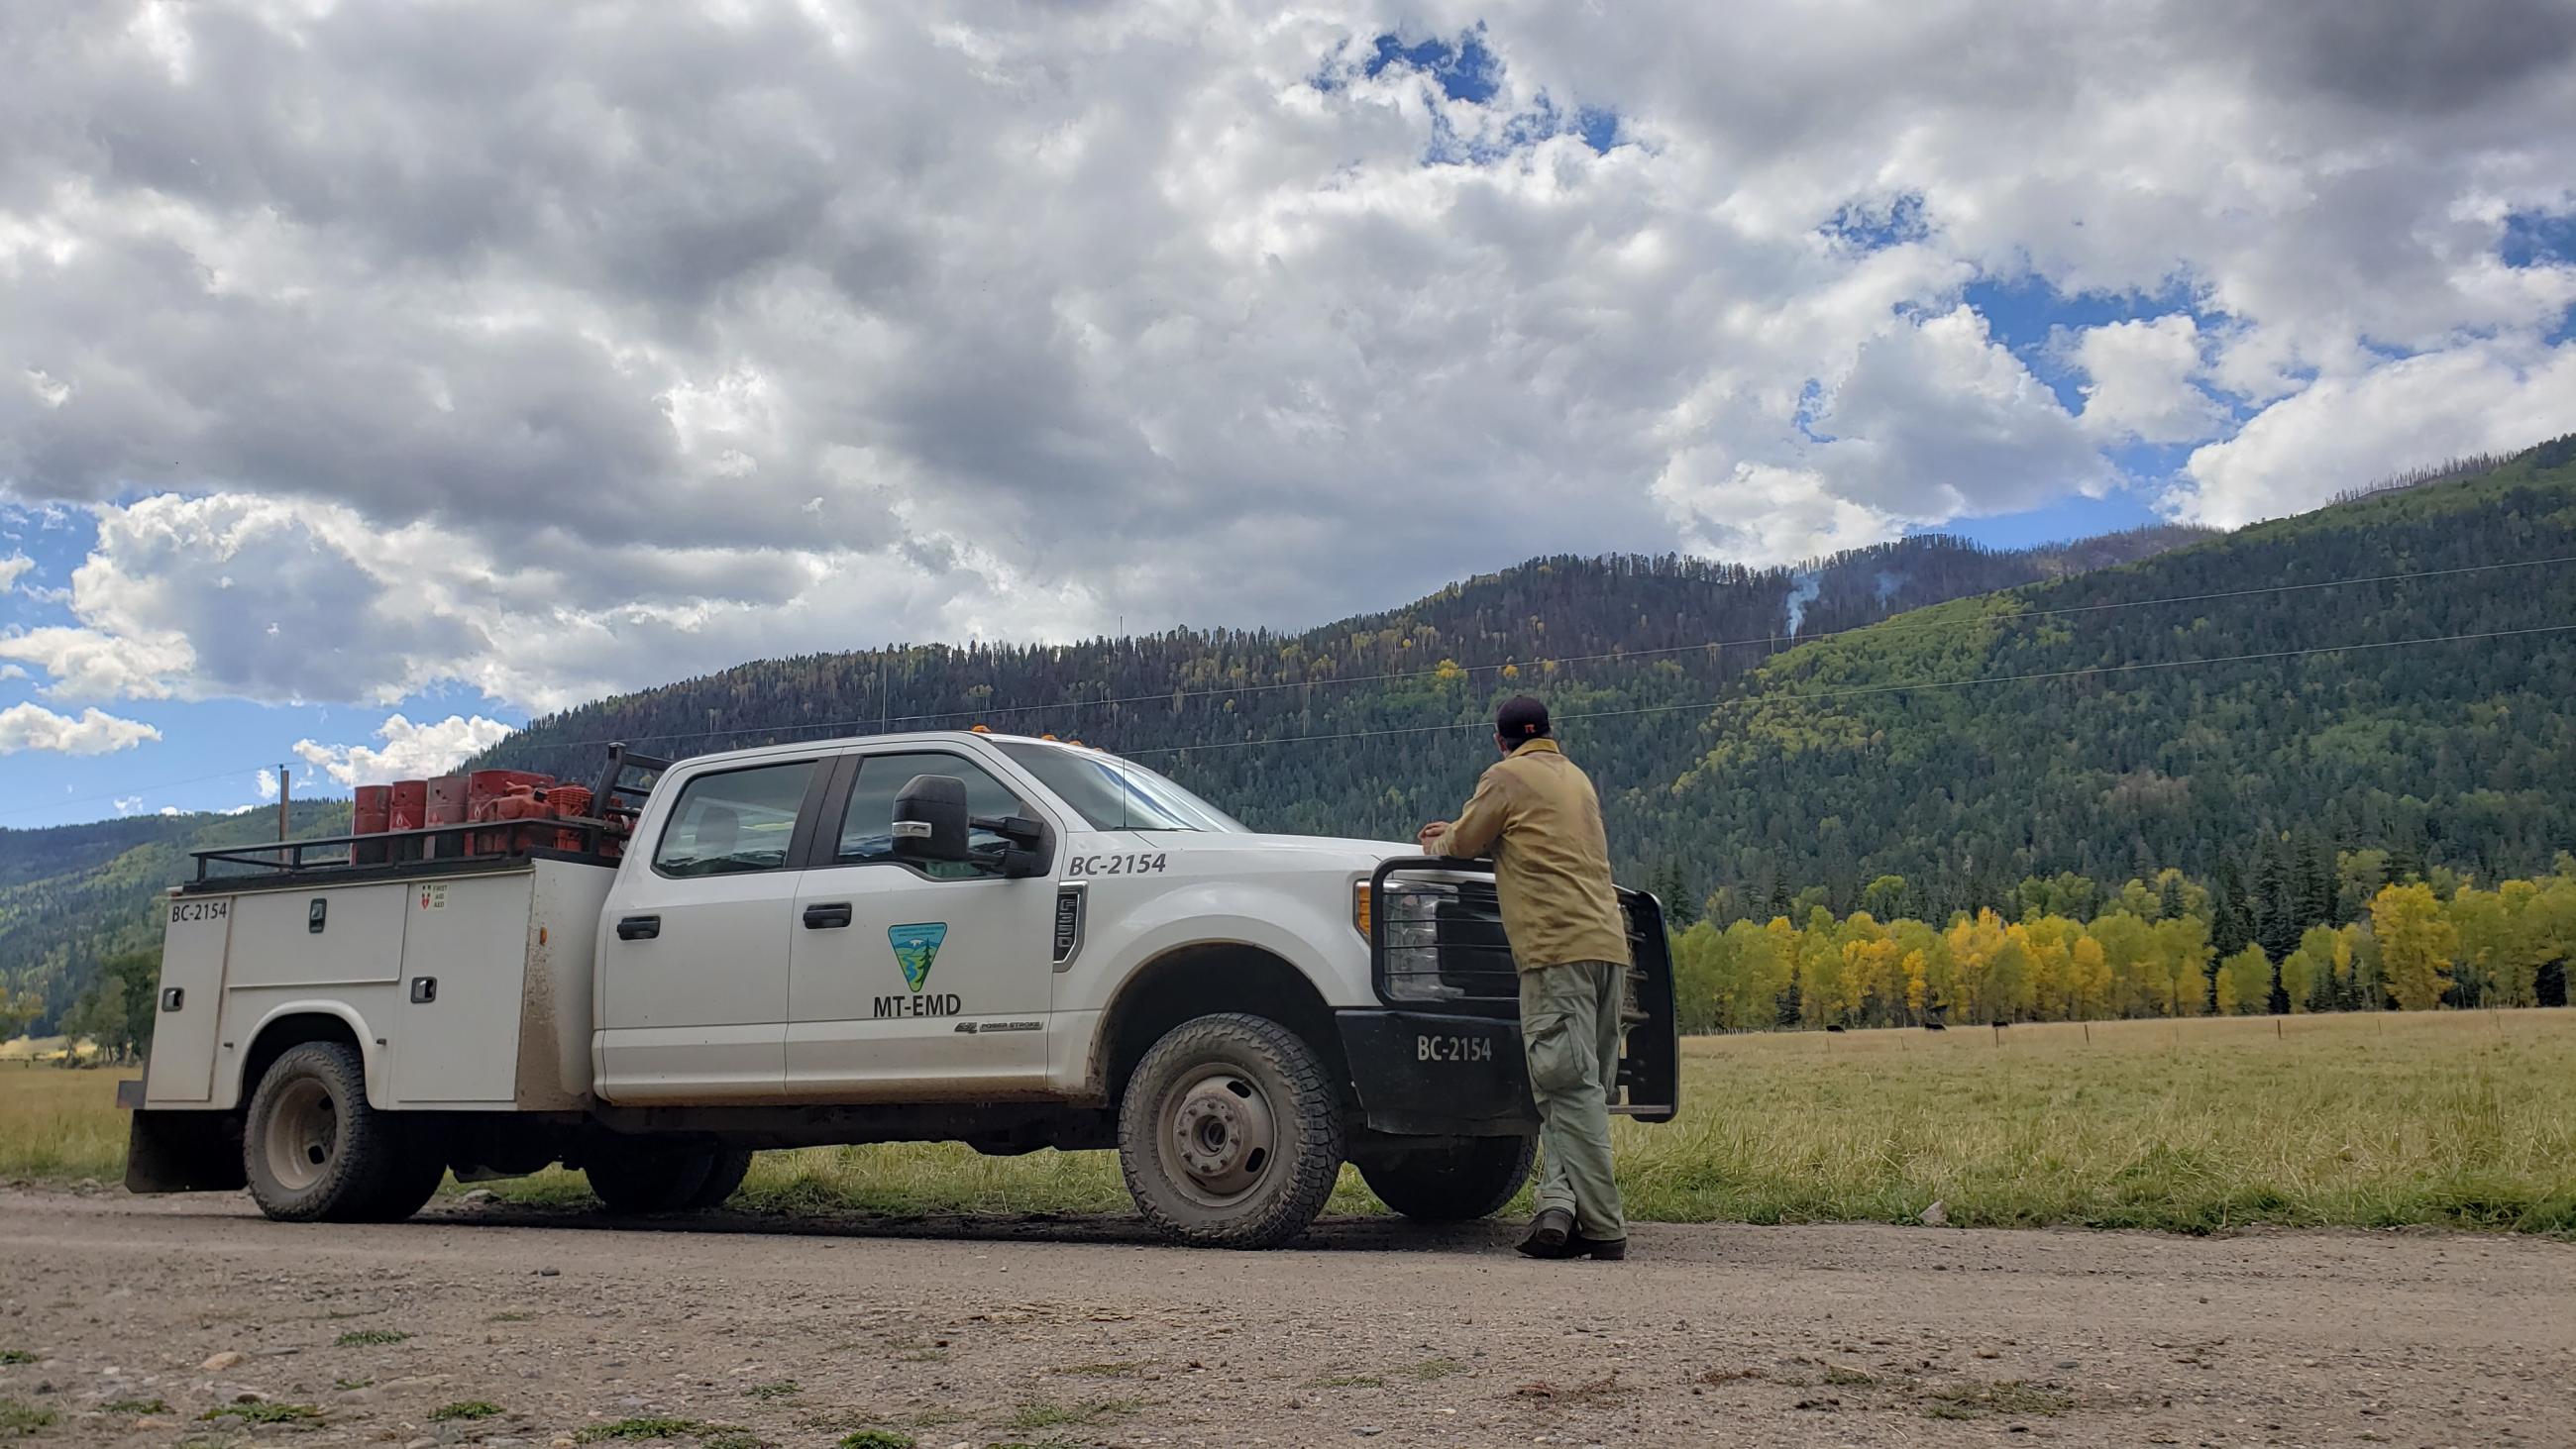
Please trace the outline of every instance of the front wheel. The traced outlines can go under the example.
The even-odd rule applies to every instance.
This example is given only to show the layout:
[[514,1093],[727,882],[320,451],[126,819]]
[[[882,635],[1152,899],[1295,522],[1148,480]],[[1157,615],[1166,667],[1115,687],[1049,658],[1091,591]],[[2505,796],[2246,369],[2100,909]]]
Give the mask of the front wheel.
[[1413,1219],[1431,1222],[1459,1222],[1489,1217],[1500,1211],[1528,1180],[1535,1158],[1535,1138],[1517,1136],[1471,1139],[1454,1146],[1415,1149],[1361,1166],[1362,1175],[1370,1188],[1391,1209]]
[[1296,1035],[1270,1020],[1241,1013],[1196,1017],[1168,1032],[1145,1055],[1127,1085],[1118,1123],[1120,1162],[1127,1187],[1145,1218],[1167,1238],[1191,1245],[1237,1248],[1273,1247],[1302,1233],[1324,1207],[1344,1159],[1344,1132],[1336,1083],[1315,1051]]

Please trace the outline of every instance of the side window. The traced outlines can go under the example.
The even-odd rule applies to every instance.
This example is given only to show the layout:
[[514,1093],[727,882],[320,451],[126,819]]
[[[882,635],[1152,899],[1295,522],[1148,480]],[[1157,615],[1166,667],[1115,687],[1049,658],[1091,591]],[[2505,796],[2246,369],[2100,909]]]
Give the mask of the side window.
[[[965,784],[971,817],[1001,817],[1028,813],[1012,791],[978,765],[960,755],[920,752],[864,756],[840,828],[835,861],[846,865],[894,860],[891,828],[895,796],[916,776],[928,774],[953,776]],[[942,878],[970,878],[989,873],[989,869],[969,863],[941,862],[926,867],[930,874]],[[974,848],[1000,850],[1007,842],[988,831],[975,830],[970,842]]]
[[668,877],[697,877],[778,869],[786,864],[795,824],[816,764],[811,760],[699,776],[687,782],[668,820],[653,859],[654,869]]

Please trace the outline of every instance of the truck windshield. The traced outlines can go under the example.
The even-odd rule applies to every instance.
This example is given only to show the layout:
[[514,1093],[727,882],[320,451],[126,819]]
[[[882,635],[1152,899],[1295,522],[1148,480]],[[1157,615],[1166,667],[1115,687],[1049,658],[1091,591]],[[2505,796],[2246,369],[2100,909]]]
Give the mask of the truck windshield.
[[1102,753],[1031,742],[994,741],[998,748],[1037,778],[1095,829],[1174,830],[1248,834],[1247,827],[1167,778],[1151,770]]

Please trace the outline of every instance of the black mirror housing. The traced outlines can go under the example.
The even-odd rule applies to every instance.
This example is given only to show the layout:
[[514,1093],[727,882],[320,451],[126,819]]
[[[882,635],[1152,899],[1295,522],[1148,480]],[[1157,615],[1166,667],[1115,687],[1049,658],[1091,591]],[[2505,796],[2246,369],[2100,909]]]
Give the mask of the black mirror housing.
[[892,824],[892,849],[897,858],[916,861],[959,862],[971,860],[969,816],[965,783],[956,777],[924,774],[912,778],[895,797]]

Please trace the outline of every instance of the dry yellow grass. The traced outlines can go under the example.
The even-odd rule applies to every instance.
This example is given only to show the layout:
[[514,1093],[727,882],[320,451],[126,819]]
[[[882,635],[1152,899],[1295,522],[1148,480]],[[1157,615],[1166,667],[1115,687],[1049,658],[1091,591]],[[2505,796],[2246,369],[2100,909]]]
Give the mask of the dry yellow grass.
[[108,1182],[122,1177],[128,1122],[115,1106],[115,1081],[122,1074],[96,1070],[70,1070],[20,1059],[0,1061],[0,1178],[97,1178]]
[[[1998,1038],[1984,1029],[1770,1034],[1694,1039],[1685,1044],[1686,1113],[1675,1125],[1619,1127],[1620,1164],[1634,1216],[1658,1220],[1910,1220],[1937,1199],[1956,1224],[2074,1223],[2205,1231],[2252,1223],[2372,1226],[2425,1223],[2576,1233],[2576,1011],[2523,1011],[2094,1023],[2011,1027]],[[986,1158],[960,1146],[906,1145],[763,1154],[743,1199],[754,1207],[888,1211],[1113,1212],[1127,1210],[1114,1159],[1105,1153]],[[113,1107],[114,1073],[0,1065],[0,1176],[116,1177],[124,1123]],[[578,1174],[553,1172],[504,1189],[532,1201],[582,1196]],[[1355,1174],[1346,1174],[1335,1211],[1375,1210]]]
[[2576,1011],[2532,1010],[2030,1025],[2005,1029],[1762,1034],[1687,1042],[1688,1111],[1680,1123],[1622,1133],[1622,1172],[1649,1215],[1686,1220],[1909,1219],[1940,1199],[1953,1223],[2081,1223],[2204,1231],[2244,1223],[2375,1225],[2433,1223],[2576,1231]]

